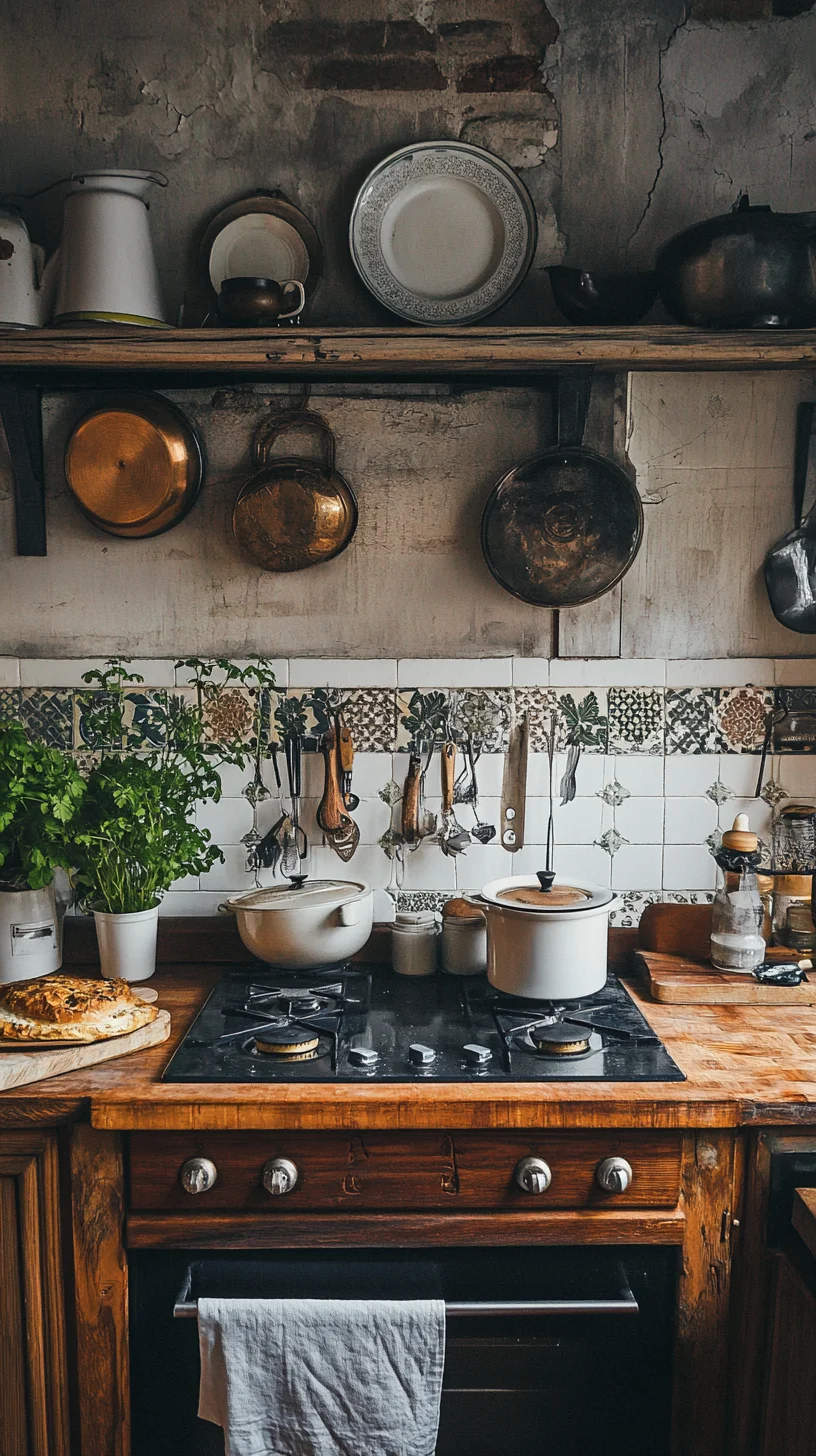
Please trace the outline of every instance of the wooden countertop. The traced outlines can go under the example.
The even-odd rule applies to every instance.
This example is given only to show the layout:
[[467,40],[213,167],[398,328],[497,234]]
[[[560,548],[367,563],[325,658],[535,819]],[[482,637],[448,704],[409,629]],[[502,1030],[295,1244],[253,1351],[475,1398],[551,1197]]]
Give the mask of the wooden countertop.
[[682,1007],[658,1004],[642,996],[631,980],[626,985],[688,1079],[682,1083],[591,1083],[561,1082],[505,1085],[435,1084],[254,1086],[243,1084],[162,1084],[159,1079],[169,1058],[224,966],[165,965],[152,981],[172,1019],[171,1040],[151,1049],[0,1095],[0,1127],[52,1124],[84,1118],[98,1128],[130,1130],[387,1129],[572,1127],[727,1128],[747,1124],[816,1125],[816,1008]]

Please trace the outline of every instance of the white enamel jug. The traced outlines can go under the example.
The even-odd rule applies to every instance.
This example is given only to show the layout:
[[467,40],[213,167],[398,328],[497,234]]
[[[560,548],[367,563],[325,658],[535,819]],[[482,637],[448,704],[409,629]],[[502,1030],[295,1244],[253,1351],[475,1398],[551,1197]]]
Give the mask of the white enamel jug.
[[0,328],[24,328],[41,326],[46,320],[53,288],[40,285],[45,257],[42,248],[31,242],[25,223],[15,208],[0,207]]
[[[53,323],[94,321],[160,327],[166,322],[150,235],[146,197],[152,185],[167,186],[167,178],[160,173],[118,169],[76,173],[68,180],[63,213],[62,237],[58,253],[56,294]],[[47,272],[55,263],[50,259]]]

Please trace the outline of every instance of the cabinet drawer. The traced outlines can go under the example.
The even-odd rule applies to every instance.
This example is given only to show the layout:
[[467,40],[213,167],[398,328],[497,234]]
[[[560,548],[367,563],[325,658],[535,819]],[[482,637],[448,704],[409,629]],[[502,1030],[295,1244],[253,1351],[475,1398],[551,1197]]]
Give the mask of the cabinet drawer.
[[[130,1140],[130,1207],[135,1210],[269,1210],[436,1209],[492,1209],[620,1207],[674,1207],[680,1187],[681,1135],[661,1132],[602,1132],[574,1133],[554,1131],[539,1134],[429,1133],[370,1133],[132,1134]],[[517,1185],[513,1172],[519,1160],[530,1155],[545,1159],[552,1173],[551,1185],[544,1193],[531,1195]],[[284,1196],[271,1196],[263,1186],[262,1171],[268,1159],[286,1158],[296,1165],[298,1176],[294,1189]],[[616,1154],[630,1163],[634,1177],[624,1193],[604,1193],[595,1179],[599,1163]],[[181,1183],[181,1167],[191,1158],[208,1158],[218,1171],[215,1184],[205,1192],[192,1196]]]

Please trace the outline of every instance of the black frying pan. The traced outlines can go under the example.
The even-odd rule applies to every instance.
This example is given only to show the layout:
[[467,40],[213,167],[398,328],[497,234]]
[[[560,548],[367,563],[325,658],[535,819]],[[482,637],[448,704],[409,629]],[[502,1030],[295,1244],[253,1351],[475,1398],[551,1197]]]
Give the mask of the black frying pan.
[[611,589],[629,569],[639,549],[643,528],[643,510],[634,483],[622,468],[582,444],[591,390],[591,374],[577,373],[558,376],[558,445],[514,467],[495,486],[485,505],[481,531],[482,549],[489,568],[502,587],[524,602],[547,607],[569,607],[591,602]]

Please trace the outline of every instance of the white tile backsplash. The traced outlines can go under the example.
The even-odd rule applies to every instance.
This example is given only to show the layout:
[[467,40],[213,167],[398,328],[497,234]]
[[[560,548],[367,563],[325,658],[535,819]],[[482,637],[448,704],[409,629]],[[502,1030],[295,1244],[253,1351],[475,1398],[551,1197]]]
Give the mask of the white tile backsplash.
[[816,794],[816,755],[791,754],[780,756],[777,761],[779,765],[777,775],[784,787],[792,798],[804,797],[809,800]]
[[602,659],[554,659],[550,665],[550,685],[559,687],[648,686],[664,686],[666,679],[666,662],[661,659],[638,659],[606,658]]
[[245,798],[230,798],[222,797],[219,801],[200,804],[196,812],[196,822],[199,827],[209,830],[212,841],[222,847],[239,844],[243,835],[252,828],[252,807]]
[[507,687],[512,686],[513,659],[509,657],[492,658],[428,659],[400,659],[397,665],[397,682],[400,687],[424,688]]
[[[687,797],[666,799],[665,804],[665,819],[664,842],[668,845],[699,845],[717,828],[717,805],[708,798]],[[700,888],[691,884],[686,888]]]
[[512,663],[512,682],[515,687],[545,687],[549,684],[550,660],[545,658],[513,658]]
[[[270,659],[265,666],[274,673],[277,689],[286,688],[288,684],[289,664],[288,659]],[[176,670],[175,679],[177,686],[184,686],[195,680],[195,673],[193,669],[182,667]],[[225,672],[220,669],[215,669],[210,680],[217,685],[225,681]],[[246,668],[252,666],[252,659],[230,659],[238,668]]]
[[695,755],[668,755],[665,760],[665,793],[667,798],[704,795],[707,789],[716,782],[720,769],[720,757],[716,755],[693,754]]
[[392,775],[392,754],[385,752],[362,752],[355,754],[353,769],[353,791],[360,797],[369,797],[378,795],[380,791],[388,782]]
[[[84,687],[83,674],[92,670],[104,671],[106,659],[20,659],[20,685],[24,687]],[[128,673],[140,676],[146,686],[171,687],[175,684],[174,659],[133,659],[126,663]]]
[[671,688],[702,686],[717,686],[724,687],[753,685],[760,686],[773,685],[775,680],[774,663],[773,659],[731,659],[711,660],[668,660],[666,664],[666,685]]
[[221,892],[200,890],[192,891],[181,891],[171,890],[166,895],[160,905],[159,916],[174,916],[217,915],[225,897]]
[[288,686],[293,689],[311,687],[360,688],[371,687],[397,688],[397,661],[387,659],[290,659],[289,664]]
[[[719,760],[719,780],[731,790],[735,796],[753,799],[757,786],[760,758],[754,755],[722,754]],[[770,778],[772,759],[767,759],[765,768],[764,783]],[[731,801],[727,800],[724,809],[724,813],[728,811]],[[774,777],[778,779],[779,773],[774,768]]]
[[611,883],[613,889],[624,890],[634,887],[644,890],[656,890],[662,888],[663,846],[661,842],[646,844],[634,843],[621,846],[613,858]]
[[20,660],[15,657],[0,657],[0,688],[15,687],[19,686],[20,682]]
[[[631,845],[662,844],[664,829],[664,809],[666,801],[662,797],[636,797],[632,796],[617,808],[615,815],[615,827]],[[651,888],[651,885],[642,884],[638,880],[638,887]]]
[[221,898],[225,899],[228,895],[252,888],[254,883],[253,877],[246,869],[246,851],[243,845],[221,845],[225,862],[215,864],[212,868],[200,877],[200,886],[202,891],[222,891]]
[[704,846],[687,844],[666,844],[663,853],[663,890],[714,890],[716,881],[716,866],[713,858]]
[[618,755],[606,761],[612,765],[615,779],[626,789],[632,797],[661,797],[664,792],[664,758],[660,755],[636,755]]
[[776,685],[797,686],[816,686],[816,657],[804,658],[776,659],[774,664],[775,672],[775,681]]

